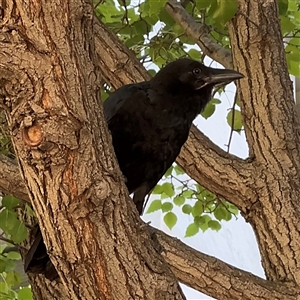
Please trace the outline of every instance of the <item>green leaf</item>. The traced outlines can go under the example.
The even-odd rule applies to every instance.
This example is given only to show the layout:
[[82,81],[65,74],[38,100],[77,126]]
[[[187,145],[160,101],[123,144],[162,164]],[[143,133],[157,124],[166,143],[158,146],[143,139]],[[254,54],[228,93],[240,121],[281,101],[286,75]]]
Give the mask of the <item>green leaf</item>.
[[161,195],[161,200],[167,199],[171,198],[164,192],[162,192]]
[[7,284],[4,282],[0,282],[0,296],[2,292],[3,294],[7,295],[9,289]]
[[227,115],[227,123],[228,123],[230,127],[232,127],[234,131],[240,131],[242,129],[243,125],[242,123],[241,112],[237,110],[234,110],[234,119],[233,116],[233,110],[230,110],[228,114]]
[[[291,14],[290,13],[291,18],[291,22],[293,22],[296,26],[296,30],[299,30],[300,20],[300,10],[299,10],[295,12]],[[295,38],[299,40],[299,36],[297,36],[296,31],[294,34]],[[298,43],[299,45],[299,42]]]
[[20,243],[24,241],[27,237],[28,235],[28,231],[26,227],[22,221],[21,223],[18,219],[17,222],[18,220],[17,224],[18,223],[13,229],[10,233],[11,235],[12,240],[16,243]]
[[174,26],[172,25],[176,24],[174,20],[168,13],[165,9],[161,9],[159,13],[159,17],[160,21],[165,23],[165,24],[169,26]]
[[210,0],[199,0],[195,1],[196,6],[199,10],[206,9],[209,7],[211,3],[209,3],[213,1]]
[[4,208],[0,213],[0,227],[4,232],[8,233],[16,226],[18,221],[19,221],[17,218],[17,214],[11,210]]
[[156,75],[156,71],[152,69],[149,69],[148,72],[151,76],[152,77],[154,77]]
[[6,274],[5,280],[8,285],[13,286],[17,285],[21,283],[21,278],[20,274],[17,273],[13,271],[14,272],[10,272]]
[[174,227],[177,222],[177,216],[172,212],[168,212],[164,217],[164,219],[163,217],[165,223],[168,227],[170,230]]
[[148,12],[149,16],[153,15],[154,14],[159,14],[159,12],[163,9],[165,4],[168,1],[166,0],[148,0],[149,4],[150,8],[149,6],[149,10]]
[[228,21],[233,18],[233,17],[237,11],[237,4],[236,0],[218,0],[218,6],[213,15],[213,18],[218,21],[222,24],[224,24]]
[[150,204],[148,209],[146,213],[148,213],[146,214],[150,213],[160,210],[162,206],[161,200],[153,200]]
[[10,195],[5,195],[2,199],[2,205],[7,208],[10,209],[11,209],[19,205],[20,203],[20,201],[16,198]]
[[189,56],[193,59],[199,61],[200,61],[201,57],[201,53],[197,50],[196,49],[192,49],[188,51]]
[[185,202],[185,198],[181,195],[177,195],[173,200],[174,204],[178,206],[180,206],[184,204]]
[[174,168],[176,175],[181,175],[186,173],[177,165],[176,164]]
[[288,2],[290,1],[286,0],[278,0],[279,14],[281,15],[285,15],[288,9]]
[[192,214],[195,218],[195,216],[199,216],[203,213],[204,209],[203,204],[199,201],[197,201],[194,206],[192,210]]
[[174,189],[174,188],[173,184],[167,182],[165,183],[161,186],[162,192],[163,192],[170,197],[171,197],[175,194]]
[[228,209],[232,214],[237,215],[238,215],[239,211],[237,207],[234,205],[229,203],[228,205]]
[[157,184],[154,189],[153,188],[152,194],[161,194],[162,192],[162,186],[158,184]]
[[130,48],[131,47],[136,46],[138,44],[143,44],[144,40],[144,38],[142,34],[139,34],[135,35],[131,38],[130,38],[125,41],[125,45]]
[[220,221],[223,220],[229,221],[231,218],[231,213],[222,205],[218,205],[214,212],[214,215],[216,219]]
[[196,235],[199,231],[199,226],[194,223],[191,223],[187,228],[186,230],[185,237],[190,237]]
[[32,292],[30,288],[28,287],[27,287],[20,289],[18,292],[18,300],[32,300],[33,298]]
[[[143,20],[139,20],[135,22],[131,25],[136,29],[136,32],[142,36],[145,34],[149,34],[147,33],[152,29],[150,25],[146,22]],[[144,38],[142,38],[141,41],[144,41]]]
[[199,217],[198,224],[199,228],[204,232],[208,229],[208,223],[211,219],[212,218],[208,215],[203,215]]
[[221,205],[217,206],[217,207],[213,213],[215,218],[220,221],[225,219],[226,217],[227,212],[225,208]]
[[103,90],[101,90],[101,100],[104,102],[109,96],[109,94]]
[[220,104],[221,102],[221,100],[216,98],[213,98],[210,102],[210,103],[215,104]]
[[6,257],[0,257],[0,271],[1,269],[0,273],[5,272],[13,271],[15,268],[16,264],[14,260],[7,259]]
[[173,170],[173,166],[171,166],[166,172],[164,175],[166,177],[170,176]]
[[205,118],[206,119],[207,119],[212,116],[215,111],[215,105],[209,102],[202,113],[201,112],[201,116]]
[[0,258],[0,273],[1,273],[5,272],[6,268],[6,262],[7,260],[1,257]]
[[192,210],[192,206],[188,204],[185,204],[182,208],[182,212],[185,214],[191,214]]
[[144,16],[143,19],[145,21],[150,25],[153,26],[159,21],[159,19],[157,15],[153,15],[151,16]]
[[289,0],[288,3],[288,11],[292,11],[290,12],[296,11],[298,10],[298,6],[297,4],[298,0]]
[[0,253],[3,253],[3,250],[8,246],[5,244],[0,244]]
[[292,22],[290,18],[286,16],[280,16],[282,32],[284,34],[292,32],[296,27],[296,25]]
[[210,220],[208,223],[208,227],[212,229],[212,230],[219,231],[221,229],[221,225],[218,221],[214,220]]
[[8,252],[6,256],[8,259],[15,260],[20,260],[21,258],[21,257],[20,253],[13,251],[9,252]]
[[128,8],[127,6],[127,16],[130,21],[130,24],[132,24],[136,21],[140,19],[140,15],[136,12],[135,8],[131,7],[133,8]]
[[194,191],[190,190],[186,190],[182,192],[182,196],[184,196],[186,198],[191,198],[194,193]]
[[173,208],[173,204],[170,202],[166,202],[162,204],[161,208],[163,212],[167,212],[172,210]]

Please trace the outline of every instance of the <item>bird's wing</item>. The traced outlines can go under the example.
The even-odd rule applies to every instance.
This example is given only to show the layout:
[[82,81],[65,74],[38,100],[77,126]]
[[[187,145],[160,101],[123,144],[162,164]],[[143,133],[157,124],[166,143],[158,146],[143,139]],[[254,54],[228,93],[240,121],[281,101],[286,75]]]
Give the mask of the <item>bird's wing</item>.
[[130,105],[134,108],[138,107],[138,103],[145,103],[149,102],[147,91],[149,88],[149,82],[142,82],[142,83],[126,85],[120,88],[110,95],[108,99],[104,103],[104,112],[106,120],[109,125],[113,120],[113,119],[120,111],[120,109],[124,108],[124,105],[130,109]]
[[147,151],[145,148],[147,136],[151,130],[151,120],[147,119],[147,112],[153,115],[151,104],[151,97],[148,95],[152,93],[148,82],[141,83],[124,86],[112,94],[104,103],[104,112],[109,129],[112,134],[114,148],[121,170],[127,179],[126,184],[131,193],[145,181],[145,164],[148,158]]

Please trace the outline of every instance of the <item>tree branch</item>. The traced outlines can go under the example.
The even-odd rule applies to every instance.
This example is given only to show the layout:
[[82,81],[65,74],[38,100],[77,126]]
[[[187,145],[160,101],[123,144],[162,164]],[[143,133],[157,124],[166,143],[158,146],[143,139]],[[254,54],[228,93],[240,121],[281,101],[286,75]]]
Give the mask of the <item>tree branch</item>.
[[257,195],[252,187],[255,186],[251,175],[253,172],[253,167],[251,162],[246,160],[241,159],[224,151],[217,146],[206,136],[194,126],[193,126],[190,132],[189,137],[176,161],[186,172],[191,177],[205,187],[220,197],[229,201],[239,208],[245,214],[250,208],[252,202],[257,200]]
[[[245,271],[233,267],[215,258],[197,251],[186,245],[182,242],[156,229],[150,229],[155,231],[161,245],[165,250],[164,257],[167,263],[171,266],[172,270],[179,281],[197,290],[215,297],[222,295],[222,299],[240,299],[241,294],[243,293],[244,300],[263,299],[281,299],[292,300],[296,298],[300,291],[294,288],[287,287],[283,284],[272,283],[255,276]],[[19,197],[23,200],[28,200],[25,187],[20,176],[17,164],[12,160],[0,154],[0,169],[5,168],[7,164],[9,167],[9,177],[21,183],[17,189],[10,190],[6,190],[7,193],[15,192],[19,195],[26,195],[25,198]],[[2,186],[2,180],[0,183]]]
[[153,229],[161,245],[165,250],[163,255],[165,259],[169,264],[176,277],[183,283],[195,289],[218,299],[227,300],[239,299],[248,300],[259,300],[280,299],[291,300],[298,299],[300,292],[299,287],[290,286],[280,282],[271,282],[258,277],[250,273],[234,267],[220,260],[195,250],[186,245],[182,242],[156,229]]
[[177,23],[179,25],[183,28],[187,36],[194,40],[201,49],[205,55],[210,57],[227,68],[232,68],[232,57],[231,52],[227,50],[215,42],[209,35],[209,29],[205,24],[201,24],[197,23],[193,17],[189,15],[182,5],[175,0],[170,0],[166,3],[165,8],[166,10]]

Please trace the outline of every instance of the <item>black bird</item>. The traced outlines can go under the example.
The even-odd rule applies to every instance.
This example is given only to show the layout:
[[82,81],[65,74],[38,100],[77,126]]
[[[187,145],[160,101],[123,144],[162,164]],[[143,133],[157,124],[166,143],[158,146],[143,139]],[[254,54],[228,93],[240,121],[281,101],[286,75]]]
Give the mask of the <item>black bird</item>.
[[187,138],[193,121],[198,114],[202,112],[211,98],[213,88],[217,84],[226,83],[244,76],[233,70],[211,68],[191,59],[184,58],[170,63],[160,70],[150,81],[126,85],[112,93],[104,103],[104,111],[107,122],[112,135],[114,149],[122,172],[126,179],[126,184],[130,193],[134,193],[133,200],[140,214],[142,214],[145,197],[155,186],[175,160]]
[[[215,85],[230,82],[243,77],[243,75],[233,70],[209,68],[194,60],[184,58],[170,63],[163,68],[149,81],[126,85],[112,93],[104,103],[104,112],[112,137],[114,149],[122,172],[126,179],[126,184],[129,192],[134,194],[133,200],[140,214],[142,215],[145,197],[155,186],[175,160],[187,138],[193,121],[197,115],[203,111],[206,105],[211,99],[212,91]],[[25,258],[25,271],[35,273],[44,273],[47,278],[53,279],[58,276],[47,254],[39,229],[36,234],[36,239]]]

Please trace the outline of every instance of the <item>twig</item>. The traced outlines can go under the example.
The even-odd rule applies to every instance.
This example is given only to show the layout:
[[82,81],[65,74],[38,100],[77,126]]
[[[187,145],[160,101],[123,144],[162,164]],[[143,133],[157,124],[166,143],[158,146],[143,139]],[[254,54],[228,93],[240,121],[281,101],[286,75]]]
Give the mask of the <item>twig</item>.
[[234,126],[235,110],[235,108],[234,110],[236,104],[237,98],[237,92],[235,95],[234,102],[232,108],[232,113],[231,128],[229,139],[227,147],[227,153],[229,153],[230,149],[230,147],[233,135],[234,127]]
[[98,5],[102,3],[103,1],[104,0],[100,0],[95,4],[94,8],[95,10],[98,6]]
[[182,5],[174,0],[170,0],[165,4],[165,9],[176,22],[178,24],[182,27],[188,37],[189,37],[196,42],[203,52],[206,55],[223,65],[227,68],[232,68],[232,56],[230,51],[225,49],[214,41],[209,35],[209,28],[205,24],[201,24],[197,23],[193,17],[189,15]]
[[2,236],[0,236],[0,240],[1,240],[7,243],[11,244],[15,246],[19,249],[22,249],[27,251],[27,248],[26,248],[21,245],[14,243],[13,241]]

